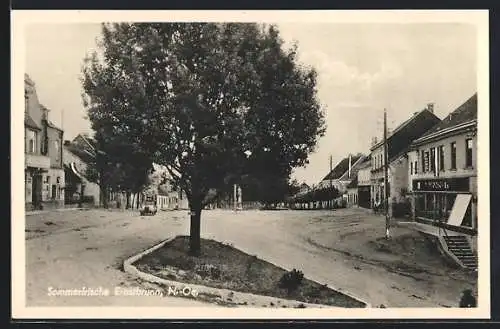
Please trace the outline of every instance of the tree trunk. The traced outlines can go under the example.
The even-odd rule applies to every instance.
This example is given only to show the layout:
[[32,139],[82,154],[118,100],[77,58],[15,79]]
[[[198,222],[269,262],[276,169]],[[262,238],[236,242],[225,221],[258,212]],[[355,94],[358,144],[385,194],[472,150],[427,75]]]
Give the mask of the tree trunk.
[[107,186],[102,186],[100,187],[101,193],[101,198],[103,207],[107,209],[108,207],[108,192],[107,194],[108,189]]
[[131,202],[130,204],[131,198],[131,193],[132,192],[128,191],[126,193],[126,209],[130,209],[131,207]]
[[201,247],[201,229],[200,231],[201,223],[201,216],[202,206],[201,202],[190,202],[190,212],[191,210],[190,217],[190,254],[196,256],[200,255]]

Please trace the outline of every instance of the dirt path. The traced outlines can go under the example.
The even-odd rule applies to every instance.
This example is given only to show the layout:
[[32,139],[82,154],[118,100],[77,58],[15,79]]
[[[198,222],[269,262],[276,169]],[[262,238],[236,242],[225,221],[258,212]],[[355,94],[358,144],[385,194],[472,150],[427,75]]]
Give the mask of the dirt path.
[[[384,305],[388,307],[455,307],[459,299],[461,291],[466,287],[474,286],[472,277],[461,270],[451,268],[444,263],[442,257],[436,252],[432,253],[422,249],[424,245],[412,244],[409,238],[416,234],[408,230],[397,228],[393,228],[394,246],[388,246],[380,241],[384,233],[384,219],[363,212],[347,210],[338,210],[332,217],[332,212],[291,212],[286,211],[259,213],[259,216],[241,213],[233,216],[233,222],[237,221],[238,225],[227,226],[223,232],[216,230],[207,217],[203,230],[206,236],[229,242],[239,248],[286,268],[299,268],[310,278],[321,283],[326,283],[341,290],[349,292],[369,302],[374,306]],[[398,237],[407,238],[399,242]]]
[[[402,229],[393,229],[394,241],[400,241],[391,246],[380,240],[384,230],[383,219],[360,211],[340,210],[335,212],[315,211],[250,211],[238,212],[214,210],[202,212],[202,236],[233,244],[237,248],[288,269],[296,268],[302,270],[308,278],[352,294],[376,306],[383,304],[388,307],[439,307],[456,306],[461,290],[473,280],[461,271],[447,267],[438,255],[427,252],[420,252],[423,246],[406,237],[412,232]],[[156,216],[141,218],[134,213],[92,210],[86,211],[64,212],[27,217],[26,264],[27,305],[61,306],[74,305],[200,305],[184,299],[150,297],[140,301],[136,298],[112,297],[88,298],[47,297],[47,287],[61,288],[135,286],[145,286],[121,271],[121,264],[124,259],[143,250],[168,237],[189,232],[189,220],[186,211],[160,213]]]
[[[94,211],[55,213],[49,218],[53,224],[49,226],[52,231],[36,235],[30,235],[26,241],[26,298],[27,306],[193,306],[206,306],[207,304],[182,298],[149,296],[113,296],[115,287],[139,287],[143,289],[155,289],[154,285],[138,281],[121,270],[122,261],[128,257],[155,244],[164,239],[165,235],[183,233],[187,226],[173,215],[168,218],[159,216],[143,219],[130,212],[109,212],[92,210]],[[107,289],[111,292],[109,296],[49,296],[49,289],[84,289],[82,288]],[[38,216],[39,223],[33,223],[28,229],[44,225]],[[44,218],[43,222],[49,219]]]

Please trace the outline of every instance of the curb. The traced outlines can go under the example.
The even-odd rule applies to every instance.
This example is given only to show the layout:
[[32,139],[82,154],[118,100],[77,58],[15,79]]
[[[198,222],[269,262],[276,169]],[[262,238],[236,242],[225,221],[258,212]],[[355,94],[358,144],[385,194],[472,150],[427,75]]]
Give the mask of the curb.
[[[148,282],[162,285],[170,287],[181,287],[181,291],[185,288],[189,288],[190,291],[196,291],[196,293],[222,295],[231,295],[231,298],[237,299],[245,301],[258,299],[265,300],[268,305],[270,301],[276,304],[284,305],[295,304],[296,307],[301,304],[310,308],[342,308],[328,305],[307,303],[295,300],[285,299],[274,297],[241,292],[199,285],[186,284],[176,281],[164,279],[138,270],[133,264],[145,256],[164,246],[167,242],[168,243],[177,237],[173,236],[157,244],[152,247],[126,259],[123,263],[123,270],[127,273]],[[364,308],[371,308],[370,304],[343,291],[327,286],[327,287],[345,295],[366,305]]]

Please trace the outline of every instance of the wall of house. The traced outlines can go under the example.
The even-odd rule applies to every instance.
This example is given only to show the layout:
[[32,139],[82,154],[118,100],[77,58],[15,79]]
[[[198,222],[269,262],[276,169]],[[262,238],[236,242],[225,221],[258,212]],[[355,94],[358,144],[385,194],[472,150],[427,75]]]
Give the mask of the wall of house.
[[408,170],[408,159],[404,156],[392,162],[389,167],[389,177],[390,198],[391,196],[390,203],[395,202],[403,202],[408,192],[408,183],[409,179]]
[[[40,155],[40,147],[41,131],[39,131],[26,127],[25,128],[25,133],[24,137],[25,145],[25,153],[37,154]],[[35,144],[34,152],[31,152],[30,147],[30,132],[33,132],[35,136],[34,144]]]
[[357,187],[353,188],[348,188],[347,191],[347,206],[350,207],[356,206],[358,203],[358,191]]
[[40,109],[40,105],[36,90],[35,84],[31,81],[25,78],[25,96],[27,97],[25,100],[27,105],[27,109],[25,109],[32,119],[41,127],[42,117],[42,113]]
[[65,184],[64,170],[51,168],[47,170],[47,172],[42,174],[42,200],[44,209],[59,208],[64,206],[64,182]]
[[48,148],[48,155],[50,158],[50,163],[52,168],[58,168],[63,169],[63,132],[53,128],[49,127],[47,128]]
[[383,144],[382,146],[378,146],[378,147],[371,151],[371,169],[374,170],[380,169],[382,171],[384,162],[383,158],[384,154],[384,149]]
[[[84,175],[87,169],[87,164],[80,158],[65,148],[63,148],[63,158],[64,164],[69,165],[74,162],[76,170],[81,174]],[[84,178],[83,181],[85,185],[84,192],[84,196],[93,196],[94,200],[94,205],[99,205],[100,199],[100,188],[98,184],[91,182]],[[81,191],[80,189],[80,185],[77,186],[77,191]]]
[[30,172],[29,171],[25,171],[25,204],[30,204],[32,201],[32,192],[33,194],[32,187],[32,177]]
[[[416,162],[417,169],[417,173],[411,171],[410,165],[408,165],[408,172],[411,178],[408,183],[408,187],[411,192],[412,188],[412,184],[411,180],[416,179],[424,179],[440,177],[445,178],[476,176],[477,164],[477,137],[467,133],[461,133],[461,134],[444,138],[440,140],[431,142],[422,146],[417,150],[409,151],[409,158],[414,164],[414,169]],[[428,151],[433,147],[436,148],[442,145],[444,148],[444,169],[436,173],[432,172],[422,172],[422,167],[421,150]],[[472,167],[466,167],[466,141],[468,138],[472,138]],[[451,169],[451,143],[456,141],[456,169]],[[471,178],[471,184],[475,185],[476,180]],[[476,190],[475,186],[471,186],[471,190]]]
[[358,172],[358,185],[366,186],[371,184],[371,167],[369,166],[367,167],[361,168]]
[[[401,156],[401,157],[391,162],[388,167],[388,185],[390,198],[389,201],[389,209],[391,209],[391,204],[395,202],[402,202],[408,191],[409,180],[408,169],[408,164],[409,162],[406,156]],[[368,176],[371,183],[371,193],[372,205],[376,200],[380,201],[384,199],[383,182],[385,178],[384,165],[384,150],[383,145],[373,150],[371,154],[372,158],[371,167],[363,170],[363,180],[367,182]],[[358,175],[358,185],[364,185],[359,181],[360,179]]]

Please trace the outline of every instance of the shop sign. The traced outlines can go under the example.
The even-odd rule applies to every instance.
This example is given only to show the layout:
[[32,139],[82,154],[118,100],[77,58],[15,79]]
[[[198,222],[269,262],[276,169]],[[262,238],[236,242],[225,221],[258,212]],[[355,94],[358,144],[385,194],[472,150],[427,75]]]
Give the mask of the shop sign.
[[469,178],[467,177],[465,178],[458,178],[440,179],[418,180],[413,180],[413,191],[454,191],[465,192],[469,191]]

